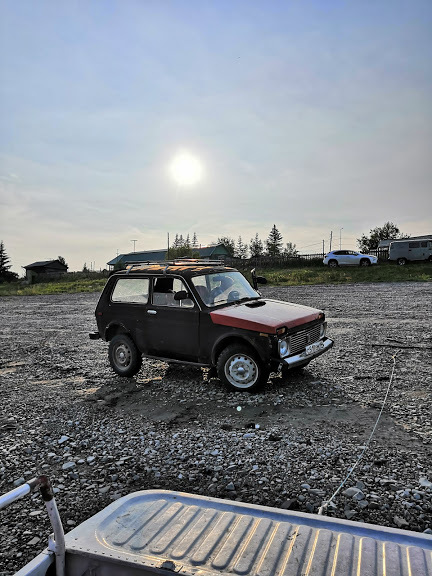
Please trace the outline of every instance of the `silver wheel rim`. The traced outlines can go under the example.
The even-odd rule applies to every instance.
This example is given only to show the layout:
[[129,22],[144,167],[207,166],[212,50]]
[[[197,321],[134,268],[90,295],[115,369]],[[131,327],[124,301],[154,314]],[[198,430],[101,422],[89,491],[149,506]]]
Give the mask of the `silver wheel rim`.
[[131,350],[126,344],[122,343],[115,347],[114,353],[114,357],[116,365],[121,368],[125,369],[130,365],[131,359]]
[[252,358],[243,354],[235,354],[229,358],[225,365],[225,375],[229,383],[236,388],[243,389],[249,388],[255,384],[258,378],[258,366]]

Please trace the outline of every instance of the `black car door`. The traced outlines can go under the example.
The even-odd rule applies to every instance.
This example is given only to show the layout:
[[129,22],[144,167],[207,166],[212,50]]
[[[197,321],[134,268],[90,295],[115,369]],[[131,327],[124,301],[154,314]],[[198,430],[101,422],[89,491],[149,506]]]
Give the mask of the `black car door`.
[[198,361],[199,355],[199,332],[200,310],[194,299],[173,300],[175,293],[182,290],[190,292],[182,279],[172,277],[154,278],[150,302],[147,307],[145,321],[142,328],[147,332],[143,336],[147,344],[147,354],[155,356],[190,361]]

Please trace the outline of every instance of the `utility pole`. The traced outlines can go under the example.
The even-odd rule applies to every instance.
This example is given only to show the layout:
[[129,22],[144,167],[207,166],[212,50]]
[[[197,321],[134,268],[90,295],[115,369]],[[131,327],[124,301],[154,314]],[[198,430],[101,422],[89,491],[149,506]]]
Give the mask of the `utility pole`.
[[133,250],[135,254],[135,247],[137,240],[135,239],[133,239],[130,241],[134,243],[134,250]]
[[332,247],[332,230],[330,233],[330,243],[329,250],[331,253]]
[[167,259],[169,259],[169,252],[170,246],[169,235],[169,231],[167,234]]
[[322,244],[323,242],[323,246],[322,250],[323,254],[323,259],[325,255],[325,241],[323,238]]
[[343,228],[344,227],[340,228],[340,244],[339,249],[341,249],[341,233],[343,229]]

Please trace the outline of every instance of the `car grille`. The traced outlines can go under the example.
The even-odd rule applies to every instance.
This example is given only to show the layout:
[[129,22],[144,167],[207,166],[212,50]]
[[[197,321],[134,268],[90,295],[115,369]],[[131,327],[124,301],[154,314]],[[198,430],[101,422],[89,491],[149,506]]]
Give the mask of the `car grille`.
[[315,342],[319,340],[320,336],[320,331],[321,323],[308,329],[294,334],[290,336],[290,354],[296,354],[304,350],[306,346]]

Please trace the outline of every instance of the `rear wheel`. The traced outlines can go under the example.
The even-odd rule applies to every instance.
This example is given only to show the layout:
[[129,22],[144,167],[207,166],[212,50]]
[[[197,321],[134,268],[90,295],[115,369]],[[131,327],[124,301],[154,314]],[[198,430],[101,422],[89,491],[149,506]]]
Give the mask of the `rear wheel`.
[[370,260],[365,258],[363,258],[360,262],[360,266],[370,266],[371,264]]
[[126,334],[118,334],[110,341],[108,353],[110,364],[113,370],[120,376],[129,377],[135,375],[140,370],[142,363],[142,357],[131,337]]
[[334,268],[338,267],[338,261],[333,259],[328,262],[328,266]]
[[406,265],[407,263],[407,259],[405,258],[401,258],[397,259],[397,264],[400,265]]
[[227,347],[219,356],[217,363],[217,372],[220,379],[226,386],[232,390],[239,391],[253,391],[257,390],[267,382],[269,376],[270,370],[264,367],[261,361],[253,350],[247,346],[242,344],[234,344]]

